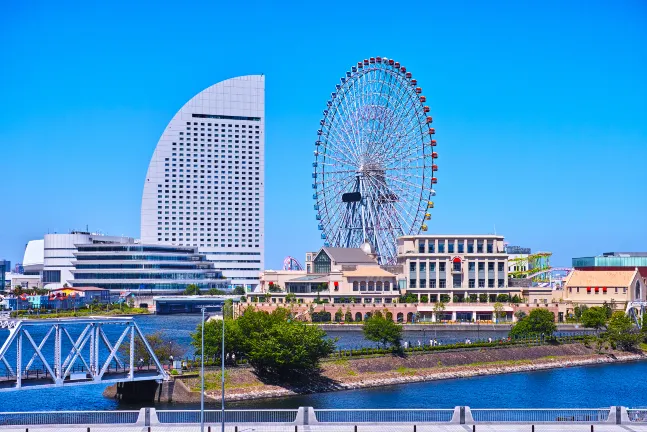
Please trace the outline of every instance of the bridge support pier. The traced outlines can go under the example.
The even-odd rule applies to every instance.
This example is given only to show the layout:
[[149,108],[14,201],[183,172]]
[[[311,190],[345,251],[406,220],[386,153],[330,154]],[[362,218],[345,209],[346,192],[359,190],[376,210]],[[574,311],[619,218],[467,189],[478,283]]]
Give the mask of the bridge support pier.
[[145,381],[129,381],[117,383],[116,395],[115,397],[122,402],[131,403],[154,403],[158,387],[158,383],[154,380],[147,380]]

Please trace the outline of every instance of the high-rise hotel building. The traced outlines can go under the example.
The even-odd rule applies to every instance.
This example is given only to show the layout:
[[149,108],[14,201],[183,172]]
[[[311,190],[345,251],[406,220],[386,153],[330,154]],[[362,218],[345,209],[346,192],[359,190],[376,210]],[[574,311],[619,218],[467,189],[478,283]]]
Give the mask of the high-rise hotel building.
[[205,89],[190,100],[177,112],[164,131],[153,154],[146,177],[143,193],[141,215],[141,243],[146,244],[159,244],[197,247],[234,286],[242,286],[251,290],[257,286],[264,261],[264,146],[265,140],[264,75],[251,75],[228,79]]

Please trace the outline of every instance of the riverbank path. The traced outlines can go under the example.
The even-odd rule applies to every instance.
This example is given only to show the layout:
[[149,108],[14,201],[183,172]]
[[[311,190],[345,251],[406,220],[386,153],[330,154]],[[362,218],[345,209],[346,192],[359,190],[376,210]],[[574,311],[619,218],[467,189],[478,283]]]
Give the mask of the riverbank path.
[[[356,432],[414,432],[414,426],[410,424],[405,425],[387,424],[365,424],[357,425],[357,429],[352,425],[309,425],[289,426],[254,425],[248,423],[241,426],[226,425],[225,432]],[[200,432],[200,425],[170,425],[146,426],[111,425],[102,426],[94,425],[88,426],[74,425],[68,426],[55,425],[29,427],[0,426],[0,432],[51,432],[55,431],[80,432]],[[415,432],[533,432],[533,426],[529,424],[477,424],[474,429],[474,425],[416,425]],[[647,424],[637,424],[609,425],[601,424],[589,425],[539,424],[534,426],[534,432],[647,432]],[[205,425],[204,432],[218,432],[222,430],[220,424]]]

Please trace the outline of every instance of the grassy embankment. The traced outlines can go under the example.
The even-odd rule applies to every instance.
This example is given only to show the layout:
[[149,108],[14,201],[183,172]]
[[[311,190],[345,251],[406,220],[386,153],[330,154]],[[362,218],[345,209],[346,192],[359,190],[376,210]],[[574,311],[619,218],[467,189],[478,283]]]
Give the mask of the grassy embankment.
[[[319,375],[315,374],[304,382],[294,383],[274,382],[258,378],[249,367],[231,367],[225,373],[225,390],[227,399],[234,400],[259,398],[387,385],[410,382],[467,377],[601,363],[635,360],[645,357],[637,354],[610,350],[600,353],[593,346],[574,344],[531,346],[514,346],[496,349],[486,348],[481,349],[415,353],[401,356],[387,355],[356,358],[352,357],[339,358],[323,362]],[[220,370],[205,373],[205,385],[208,396],[220,398],[221,378]],[[199,395],[200,381],[198,376],[182,379],[192,391]]]
[[80,308],[75,311],[62,311],[50,313],[26,313],[26,311],[14,312],[11,315],[12,318],[27,319],[43,319],[66,318],[96,316],[127,316],[151,313],[145,308],[133,308],[125,306],[122,308],[116,308],[108,310],[91,310],[88,308]]

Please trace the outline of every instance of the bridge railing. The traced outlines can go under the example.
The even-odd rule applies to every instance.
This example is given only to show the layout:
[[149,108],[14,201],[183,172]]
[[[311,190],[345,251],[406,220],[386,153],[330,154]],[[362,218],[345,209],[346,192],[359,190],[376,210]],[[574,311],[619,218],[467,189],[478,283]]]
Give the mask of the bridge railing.
[[[261,409],[257,410],[225,410],[225,423],[287,423],[292,424],[296,421],[298,409]],[[200,410],[156,410],[157,417],[160,423],[165,424],[187,424],[200,422]],[[222,420],[222,412],[219,410],[204,410],[205,423],[220,423]]]
[[566,408],[564,409],[471,409],[470,411],[474,422],[479,423],[553,423],[557,422],[580,423],[601,423],[609,421],[610,408],[586,409],[577,409]]
[[454,413],[454,409],[315,409],[314,411],[317,422],[322,423],[429,423],[450,422]]
[[140,411],[54,411],[32,412],[0,412],[0,426],[8,426],[51,425],[78,425],[111,424],[136,424]]

